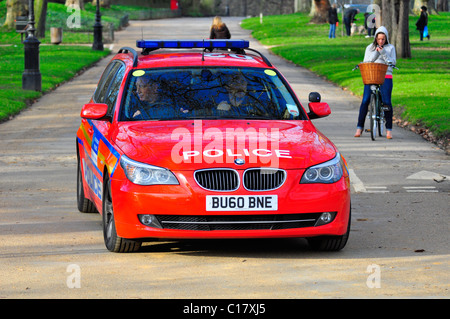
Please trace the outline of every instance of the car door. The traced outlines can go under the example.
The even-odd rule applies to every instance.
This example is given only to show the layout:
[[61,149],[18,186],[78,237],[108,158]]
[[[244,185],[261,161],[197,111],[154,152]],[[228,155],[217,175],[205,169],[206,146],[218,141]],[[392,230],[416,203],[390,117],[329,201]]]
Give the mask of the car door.
[[[110,153],[105,145],[110,144],[103,135],[107,131],[111,122],[105,121],[88,120],[83,118],[81,125],[84,138],[83,143],[85,147],[85,159],[82,164],[84,168],[84,174],[86,181],[89,186],[89,197],[100,205],[102,197],[103,175],[103,169],[106,162],[105,157]],[[113,105],[110,98],[108,101],[108,95],[118,71],[125,68],[122,62],[115,60],[110,63],[106,68],[100,80],[92,99],[94,103],[106,103],[110,103],[112,107],[108,107],[108,111],[113,111]]]
[[95,146],[92,150],[95,152],[97,159],[97,166],[102,173],[106,164],[108,172],[111,176],[114,171],[118,163],[120,156],[111,143],[110,135],[111,127],[113,125],[114,112],[120,92],[122,81],[123,83],[126,68],[123,62],[118,61],[116,67],[112,68],[110,72],[114,72],[108,84],[108,88],[102,97],[102,103],[108,104],[108,110],[106,116],[109,120],[103,120],[93,121],[94,127],[94,138]]

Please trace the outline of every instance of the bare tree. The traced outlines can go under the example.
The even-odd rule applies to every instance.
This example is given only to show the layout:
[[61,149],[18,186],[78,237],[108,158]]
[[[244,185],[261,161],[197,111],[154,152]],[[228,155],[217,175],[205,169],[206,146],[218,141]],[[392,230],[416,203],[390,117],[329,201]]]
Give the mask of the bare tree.
[[441,12],[448,12],[449,10],[448,0],[438,0],[437,5],[437,10]]
[[426,6],[427,8],[427,12],[430,14],[437,14],[436,10],[435,9],[435,0],[414,0],[413,12],[416,14],[420,14],[420,9],[422,6]]
[[28,0],[7,0],[6,4],[7,10],[5,22],[3,26],[9,29],[11,29],[15,28],[15,21],[16,17],[21,16],[28,16]]
[[408,21],[409,11],[409,0],[401,0],[400,2],[399,15],[397,29],[395,36],[396,36],[395,46],[396,48],[397,56],[403,58],[411,58],[411,50],[409,36],[409,25]]
[[34,0],[34,4],[35,22],[36,20],[35,29],[36,29],[35,36],[39,38],[44,38],[45,36],[46,21],[47,9],[47,1],[49,0]]
[[295,1],[294,5],[297,12],[310,12],[311,6],[311,0],[295,0]]
[[66,0],[65,2],[65,6],[69,6],[78,7],[82,10],[84,10],[84,1],[82,0]]
[[409,37],[409,25],[408,21],[409,9],[409,0],[382,0],[382,25],[384,25],[388,31],[389,35],[389,42],[394,45],[398,56],[404,58],[411,58],[411,53]]
[[109,8],[111,4],[111,1],[109,0],[93,0],[92,3],[92,4],[96,6],[97,5],[97,1],[100,1],[100,6],[102,7]]
[[314,15],[310,22],[313,23],[319,24],[323,23],[327,23],[328,19],[328,12],[330,8],[330,4],[329,0],[313,0],[312,3],[311,11],[310,15]]

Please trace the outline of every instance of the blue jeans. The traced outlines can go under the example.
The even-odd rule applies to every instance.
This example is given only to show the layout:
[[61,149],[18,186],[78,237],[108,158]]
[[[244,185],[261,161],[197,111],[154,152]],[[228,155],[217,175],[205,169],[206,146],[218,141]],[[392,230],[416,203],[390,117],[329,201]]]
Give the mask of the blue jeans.
[[329,34],[329,38],[335,38],[336,24],[330,24]]
[[[393,115],[391,98],[393,86],[393,80],[390,78],[386,78],[384,82],[380,87],[381,98],[382,100],[382,104],[389,107],[389,111],[384,111],[386,122],[386,130],[392,130],[392,119]],[[358,121],[357,128],[362,130],[364,127],[364,123],[367,115],[371,92],[370,85],[364,85],[364,92],[362,102],[360,106]]]

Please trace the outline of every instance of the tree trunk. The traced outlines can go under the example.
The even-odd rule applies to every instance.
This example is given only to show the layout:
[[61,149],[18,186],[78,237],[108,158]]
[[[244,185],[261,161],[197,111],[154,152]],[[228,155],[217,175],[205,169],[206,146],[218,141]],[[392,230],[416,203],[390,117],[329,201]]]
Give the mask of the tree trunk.
[[392,21],[391,4],[391,0],[382,0],[382,8],[381,25],[385,26],[388,31],[391,40],[392,30]]
[[382,25],[385,26],[388,31],[390,44],[395,46],[397,55],[398,57],[407,58],[411,58],[411,51],[409,37],[409,22],[408,18],[410,9],[409,4],[410,0],[382,0]]
[[328,21],[328,12],[330,8],[330,4],[329,0],[313,0],[312,5],[311,11],[310,15],[314,15],[310,22],[313,23],[318,24],[327,23]]
[[65,2],[65,6],[69,6],[78,7],[82,10],[84,10],[84,1],[82,0],[66,0]]
[[7,0],[6,4],[7,10],[5,22],[3,26],[7,28],[8,29],[14,29],[15,27],[15,20],[17,16],[28,16],[28,0]]
[[411,58],[411,52],[409,36],[409,25],[408,21],[409,11],[409,0],[400,0],[399,20],[396,39],[396,46],[395,44],[397,56],[403,58]]
[[448,0],[438,0],[437,5],[437,10],[440,12],[448,12],[449,10]]
[[304,13],[310,12],[311,8],[311,0],[293,0],[295,1],[294,5],[296,10],[296,12],[306,12]]
[[343,22],[344,22],[344,2],[346,2],[342,0],[338,0],[337,3],[338,5],[341,9],[341,16],[340,20],[341,30],[341,36],[344,36],[344,32],[345,26]]
[[435,9],[435,1],[433,0],[415,0],[414,3],[413,12],[418,15],[420,14],[420,9],[422,6],[426,6],[428,14],[437,14],[436,10]]
[[399,14],[400,4],[401,0],[392,0],[394,1],[390,1],[390,12],[391,18],[390,16],[391,24],[391,30],[389,30],[390,38],[390,43],[397,47],[397,37],[399,21]]
[[35,32],[35,36],[38,38],[44,38],[45,36],[46,19],[47,11],[47,0],[34,0],[34,4],[35,22],[36,22],[35,27],[36,31]]
[[111,1],[109,0],[93,0],[92,3],[95,7],[97,5],[97,1],[100,1],[100,7],[102,7],[109,8],[111,4]]

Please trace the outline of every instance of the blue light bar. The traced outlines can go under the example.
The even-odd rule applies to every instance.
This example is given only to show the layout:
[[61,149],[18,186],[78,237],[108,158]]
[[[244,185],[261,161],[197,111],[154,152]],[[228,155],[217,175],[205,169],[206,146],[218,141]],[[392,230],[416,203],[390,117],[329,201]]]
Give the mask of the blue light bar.
[[242,49],[249,48],[249,41],[243,40],[214,39],[208,39],[206,40],[137,40],[135,45],[139,48],[153,49],[166,48],[174,48],[172,49],[181,48],[225,48]]

